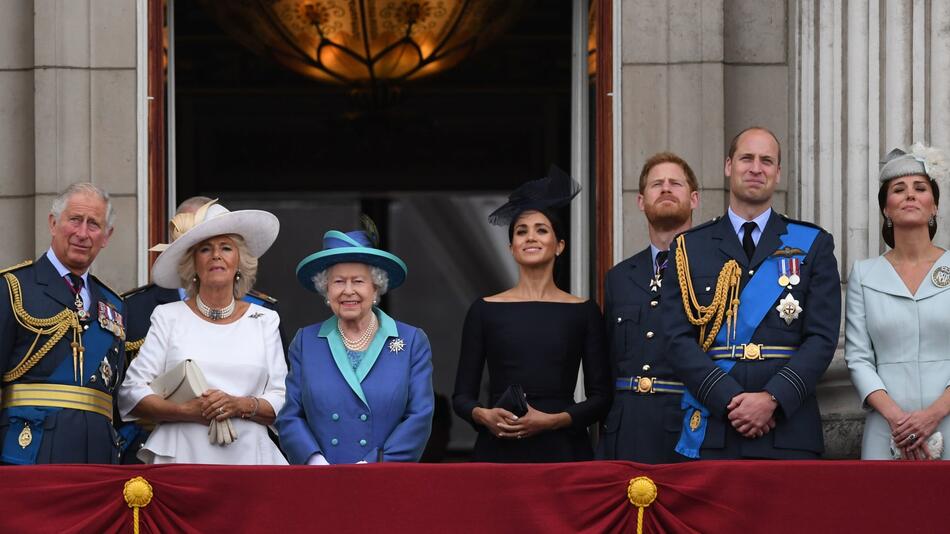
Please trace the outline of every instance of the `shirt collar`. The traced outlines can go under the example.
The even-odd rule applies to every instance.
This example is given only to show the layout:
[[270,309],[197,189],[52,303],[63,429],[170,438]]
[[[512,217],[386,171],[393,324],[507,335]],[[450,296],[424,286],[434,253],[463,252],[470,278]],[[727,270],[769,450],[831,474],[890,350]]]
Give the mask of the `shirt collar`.
[[[736,234],[741,238],[742,225],[748,221],[734,212],[730,206],[727,211],[728,216]],[[770,207],[751,221],[756,223],[757,227],[756,230],[760,233],[764,228],[772,212],[772,208]]]
[[[71,272],[66,266],[64,266],[50,247],[47,251],[46,255],[47,257],[58,273],[60,277],[64,277]],[[84,287],[88,287],[88,268],[80,277],[82,278]]]

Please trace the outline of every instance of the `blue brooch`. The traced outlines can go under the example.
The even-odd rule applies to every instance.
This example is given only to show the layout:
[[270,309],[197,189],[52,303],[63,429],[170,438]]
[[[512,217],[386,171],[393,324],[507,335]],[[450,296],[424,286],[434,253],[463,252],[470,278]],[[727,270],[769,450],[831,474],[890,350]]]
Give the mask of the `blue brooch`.
[[393,338],[389,343],[388,347],[391,352],[397,353],[405,349],[405,342],[400,338]]

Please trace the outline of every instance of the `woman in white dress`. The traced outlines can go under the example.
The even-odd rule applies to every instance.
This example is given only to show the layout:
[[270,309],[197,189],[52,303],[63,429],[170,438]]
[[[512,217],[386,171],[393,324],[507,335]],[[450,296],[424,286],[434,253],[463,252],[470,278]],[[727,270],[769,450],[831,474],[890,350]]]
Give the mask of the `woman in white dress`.
[[946,185],[948,169],[942,152],[915,144],[909,154],[897,149],[889,153],[880,174],[879,204],[884,219],[883,238],[892,249],[881,256],[854,263],[847,287],[846,344],[845,356],[853,382],[868,411],[862,445],[862,459],[890,459],[896,457],[913,460],[950,457],[942,442],[950,430],[950,351],[950,324],[947,313],[950,308],[950,253],[934,245],[931,241],[936,232],[940,185]]
[[[258,258],[274,243],[280,227],[276,217],[268,212],[253,210],[230,211],[212,201],[194,213],[193,225],[163,250],[153,266],[153,281],[160,286],[170,288],[184,287],[188,300],[158,306],[152,314],[150,329],[137,357],[132,361],[119,392],[119,408],[124,421],[142,418],[159,424],[137,455],[145,463],[286,464],[285,458],[266,433],[285,401],[286,364],[278,329],[279,316],[273,311],[239,299],[254,285]],[[154,393],[149,383],[187,359],[194,360],[210,387],[201,396],[178,405]],[[222,424],[230,420],[238,439],[226,445],[209,441],[209,424],[213,419]]]

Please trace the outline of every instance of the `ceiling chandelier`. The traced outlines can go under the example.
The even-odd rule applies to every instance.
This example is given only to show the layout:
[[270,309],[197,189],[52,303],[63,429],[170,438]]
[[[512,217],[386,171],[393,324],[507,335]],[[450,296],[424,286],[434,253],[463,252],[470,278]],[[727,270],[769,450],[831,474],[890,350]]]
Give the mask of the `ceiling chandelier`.
[[453,67],[497,37],[517,16],[530,0],[242,0],[236,1],[202,0],[203,7],[225,31],[254,52],[272,58],[289,69],[317,80],[360,88],[395,85],[434,74]]

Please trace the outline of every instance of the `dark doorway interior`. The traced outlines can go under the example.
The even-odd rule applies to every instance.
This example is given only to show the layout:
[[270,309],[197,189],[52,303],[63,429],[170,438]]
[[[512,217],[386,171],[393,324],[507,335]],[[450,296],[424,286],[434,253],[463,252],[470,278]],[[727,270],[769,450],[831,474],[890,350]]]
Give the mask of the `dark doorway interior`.
[[[322,233],[331,228],[355,229],[360,211],[373,213],[391,251],[403,257],[410,269],[408,285],[393,292],[383,304],[397,319],[425,328],[432,342],[437,394],[451,397],[462,321],[469,304],[476,298],[505,289],[515,272],[506,253],[506,231],[488,227],[485,215],[522,181],[543,176],[549,164],[570,168],[571,1],[536,1],[511,28],[488,48],[446,72],[405,85],[386,108],[374,111],[344,88],[313,82],[243,48],[216,25],[193,0],[179,0],[174,3],[176,125],[175,129],[177,201],[199,193],[218,198],[231,209],[252,207],[274,211],[282,220],[282,230],[276,246],[261,260],[258,287],[280,299],[283,325],[291,335],[301,326],[324,319],[329,313],[318,297],[297,286],[293,273],[299,259],[321,248]],[[449,447],[460,452],[470,447],[475,435],[463,421],[454,418]],[[569,274],[564,268],[558,284],[566,288]]]

